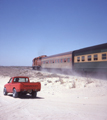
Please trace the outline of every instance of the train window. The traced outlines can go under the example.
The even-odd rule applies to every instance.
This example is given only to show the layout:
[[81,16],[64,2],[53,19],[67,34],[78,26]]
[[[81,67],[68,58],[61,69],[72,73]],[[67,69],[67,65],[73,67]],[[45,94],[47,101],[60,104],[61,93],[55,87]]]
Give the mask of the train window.
[[91,61],[91,55],[88,56],[88,61]]
[[77,57],[77,61],[79,62],[80,61],[80,57]]
[[46,64],[50,63],[48,62],[50,61],[46,61]]
[[98,60],[98,55],[94,55],[94,60]]
[[106,54],[102,54],[102,59],[106,59],[107,57],[107,55]]
[[58,58],[58,62],[59,64],[59,60]]
[[66,59],[64,59],[64,62],[66,62]]
[[67,61],[70,62],[70,58],[68,58]]
[[82,61],[85,61],[85,57],[83,55],[82,57]]
[[55,60],[55,63],[57,63],[57,60]]
[[62,58],[61,60],[61,64],[63,62]]

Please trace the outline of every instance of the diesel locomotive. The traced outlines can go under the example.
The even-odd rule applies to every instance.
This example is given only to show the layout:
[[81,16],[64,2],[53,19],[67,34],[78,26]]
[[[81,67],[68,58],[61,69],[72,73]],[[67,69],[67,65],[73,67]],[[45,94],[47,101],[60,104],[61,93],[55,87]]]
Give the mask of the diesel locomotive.
[[33,61],[32,68],[35,69],[48,69],[48,70],[52,69],[66,71],[85,72],[83,73],[90,72],[98,72],[96,73],[100,72],[101,74],[101,72],[106,74],[107,72],[107,43],[103,43],[105,44],[102,44],[81,49],[68,52],[54,55],[50,56],[47,56],[45,55],[34,58]]

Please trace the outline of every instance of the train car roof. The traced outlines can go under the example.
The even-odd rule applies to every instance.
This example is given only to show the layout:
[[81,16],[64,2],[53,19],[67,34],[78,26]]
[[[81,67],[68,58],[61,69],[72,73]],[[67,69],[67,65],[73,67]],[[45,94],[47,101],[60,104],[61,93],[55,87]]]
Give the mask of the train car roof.
[[74,51],[74,53],[78,53],[77,54],[81,52],[85,52],[90,51],[101,49],[107,49],[107,43],[103,43],[105,44],[101,44],[97,45],[84,48],[80,49]]
[[41,59],[44,59],[54,57],[61,56],[69,54],[72,54],[72,51],[68,52],[67,52],[54,55],[48,56]]

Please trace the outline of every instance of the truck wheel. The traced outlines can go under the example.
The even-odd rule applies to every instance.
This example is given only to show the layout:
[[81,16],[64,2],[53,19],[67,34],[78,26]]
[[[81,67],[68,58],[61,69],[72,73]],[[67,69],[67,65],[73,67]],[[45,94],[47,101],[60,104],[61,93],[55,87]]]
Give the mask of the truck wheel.
[[18,93],[14,87],[13,92],[13,97],[16,98],[18,97]]
[[7,95],[7,91],[5,87],[3,90],[3,94],[6,95]]
[[37,92],[35,91],[32,92],[32,97],[35,98],[37,97]]

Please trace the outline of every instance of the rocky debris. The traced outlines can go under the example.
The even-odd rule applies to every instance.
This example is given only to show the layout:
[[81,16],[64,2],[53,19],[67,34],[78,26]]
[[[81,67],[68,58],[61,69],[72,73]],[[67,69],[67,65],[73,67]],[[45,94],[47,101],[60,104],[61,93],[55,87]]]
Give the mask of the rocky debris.
[[0,75],[5,77],[8,76],[10,77],[15,76],[28,76],[30,78],[31,82],[38,82],[36,81],[42,82],[44,86],[60,86],[58,85],[65,87],[69,89],[76,88],[80,88],[91,87],[95,86],[93,87],[100,87],[101,85],[101,81],[96,80],[96,81],[91,78],[86,77],[72,76],[58,74],[45,72],[41,71],[32,70],[31,67],[0,67]]

